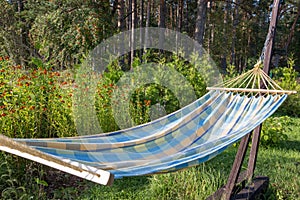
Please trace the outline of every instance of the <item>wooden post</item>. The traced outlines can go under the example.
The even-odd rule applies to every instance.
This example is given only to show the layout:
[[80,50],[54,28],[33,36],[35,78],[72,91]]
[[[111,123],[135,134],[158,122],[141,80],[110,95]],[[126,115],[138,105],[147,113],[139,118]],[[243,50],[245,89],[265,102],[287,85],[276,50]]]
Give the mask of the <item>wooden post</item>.
[[[249,133],[241,140],[239,148],[230,174],[226,185],[221,188],[208,198],[209,200],[226,199],[226,200],[233,199],[255,199],[255,195],[258,195],[262,190],[268,186],[269,181],[268,177],[258,177],[254,179],[253,178],[256,162],[259,144],[261,129],[262,125],[261,125],[254,129],[253,133]],[[268,75],[270,70],[270,65],[272,53],[273,48],[276,28],[278,17],[278,13],[280,4],[280,0],[274,0],[271,19],[267,38],[264,49],[264,67],[263,69]],[[252,134],[252,144],[250,152],[248,164],[248,168],[245,173],[240,173],[241,168],[249,143],[249,139]],[[234,194],[236,191],[236,187],[237,183],[244,183],[248,180],[252,180],[252,189],[248,188],[242,189],[240,193]]]
[[[279,9],[280,5],[280,0],[274,0],[272,12],[272,15],[270,23],[269,28],[266,45],[265,47],[264,58],[264,66],[263,70],[268,74],[269,74],[273,48],[274,44],[275,35]],[[253,134],[252,143],[248,165],[247,176],[248,180],[253,178],[254,171],[255,169],[258,150],[261,131],[262,125],[259,125],[259,126],[255,128]]]

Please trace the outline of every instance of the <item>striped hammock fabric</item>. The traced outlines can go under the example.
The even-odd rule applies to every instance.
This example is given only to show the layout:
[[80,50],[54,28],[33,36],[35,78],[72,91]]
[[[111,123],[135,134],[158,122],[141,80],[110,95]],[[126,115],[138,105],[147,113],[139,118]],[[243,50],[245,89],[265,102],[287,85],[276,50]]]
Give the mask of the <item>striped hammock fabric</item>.
[[[197,165],[210,159],[222,152],[229,146],[240,139],[260,124],[268,117],[276,111],[286,98],[288,94],[247,95],[231,91],[219,90],[215,89],[210,91],[204,96],[191,104],[173,113],[149,123],[124,130],[102,134],[69,138],[41,139],[11,139],[1,136],[0,150],[6,151],[59,169],[102,184],[111,184],[113,177],[120,178],[127,176],[134,176],[175,171],[184,168]],[[74,174],[71,170],[75,170]]]

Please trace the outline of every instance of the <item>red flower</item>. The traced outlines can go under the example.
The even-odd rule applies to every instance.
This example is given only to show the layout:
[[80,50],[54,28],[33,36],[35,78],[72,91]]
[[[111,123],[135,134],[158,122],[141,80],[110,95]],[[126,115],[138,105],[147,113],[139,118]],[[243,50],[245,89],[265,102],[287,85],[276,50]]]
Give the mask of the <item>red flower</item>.
[[8,115],[6,113],[2,113],[1,116],[2,117],[4,117]]

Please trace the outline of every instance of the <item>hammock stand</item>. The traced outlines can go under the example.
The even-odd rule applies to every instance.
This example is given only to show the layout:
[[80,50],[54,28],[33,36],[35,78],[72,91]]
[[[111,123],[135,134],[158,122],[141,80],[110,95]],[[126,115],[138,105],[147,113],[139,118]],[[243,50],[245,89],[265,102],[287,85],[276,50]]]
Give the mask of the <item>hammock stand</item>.
[[[268,188],[269,178],[265,176],[258,176],[253,178],[255,169],[259,145],[260,136],[261,132],[262,124],[253,130],[253,131],[242,138],[229,176],[226,185],[222,187],[213,194],[207,198],[207,200],[228,199],[248,199],[253,200],[255,199]],[[273,4],[271,20],[269,26],[268,34],[262,54],[260,59],[263,63],[264,66],[263,69],[266,74],[269,74],[270,69],[270,65],[274,43],[275,36],[279,10],[280,6],[280,0],[274,0]],[[252,136],[252,144],[249,157],[248,163],[248,167],[245,171],[241,172],[242,165],[249,145],[251,134]]]

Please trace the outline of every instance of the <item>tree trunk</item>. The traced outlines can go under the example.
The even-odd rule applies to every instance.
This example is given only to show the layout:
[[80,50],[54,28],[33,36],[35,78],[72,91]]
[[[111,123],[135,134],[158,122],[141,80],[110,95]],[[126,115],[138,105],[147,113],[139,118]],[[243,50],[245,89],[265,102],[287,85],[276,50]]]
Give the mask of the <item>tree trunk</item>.
[[169,28],[172,29],[173,27],[174,22],[174,18],[173,15],[174,17],[173,12],[173,5],[170,5],[169,8],[169,20],[170,18]]
[[208,3],[208,8],[207,6],[208,10],[207,19],[208,29],[207,34],[208,32],[207,43],[207,53],[210,54],[211,45],[213,41],[214,33],[214,28],[213,23],[211,23],[212,8],[212,4],[213,4],[212,0],[210,0]]
[[140,0],[140,16],[139,20],[140,24],[139,22],[140,28],[140,59],[142,63],[143,52],[144,53],[143,47],[144,37],[144,33],[142,29],[143,25],[144,11],[144,0]]
[[195,38],[197,42],[201,45],[203,45],[205,29],[206,18],[207,10],[207,4],[208,4],[207,0],[198,0],[197,5],[198,6],[197,13],[196,21],[195,32]]
[[[19,31],[20,31],[19,44],[19,62],[18,64],[20,64],[23,66],[27,65],[25,63],[26,56],[27,57],[25,48],[24,48],[26,45],[26,30],[25,30],[21,27]],[[24,11],[24,4],[22,0],[18,0],[17,2],[17,6],[19,18],[20,24],[24,23],[24,21],[21,16],[22,16],[21,12]]]
[[231,65],[235,65],[236,61],[236,46],[235,48],[236,44],[237,37],[236,35],[237,27],[239,23],[239,8],[238,6],[240,2],[238,1],[240,0],[237,0],[236,4],[234,6],[234,11],[232,12],[233,24],[232,35],[231,52],[231,56],[230,63]]
[[147,9],[146,22],[145,37],[145,44],[146,48],[150,43],[149,34],[148,28],[150,25],[150,21],[151,5],[151,0],[147,0]]
[[[118,31],[121,32],[125,30],[126,25],[124,17],[124,0],[117,0],[117,5],[118,21],[117,23],[118,27]],[[122,36],[120,43],[120,49],[119,53],[121,51],[125,48],[124,43],[125,40],[124,35],[120,35]],[[121,59],[120,57],[120,65],[122,69],[123,70],[125,71],[126,69],[123,55]]]
[[[160,2],[159,9],[159,25],[158,23],[159,28],[165,28],[165,23],[166,9],[165,0],[161,0]],[[160,50],[163,50],[165,37],[164,35],[164,31],[160,30],[159,39],[159,46]]]
[[286,55],[288,55],[288,48],[291,42],[294,35],[295,30],[298,20],[300,16],[300,2],[298,5],[298,11],[292,26],[290,30],[290,32],[286,43],[285,46]]
[[183,0],[179,0],[178,3],[178,20],[177,27],[177,31],[181,32],[182,30],[183,14]]
[[118,10],[117,8],[118,14],[118,29],[120,32],[125,30],[125,26],[124,13],[124,0],[116,0],[118,1],[117,4]]
[[136,43],[135,38],[134,29],[136,28],[137,22],[137,9],[136,4],[137,6],[136,0],[132,0],[132,7],[131,5],[132,11],[132,15],[131,13],[132,18],[131,23],[132,23],[131,28],[131,54],[130,58],[131,60],[130,65],[131,63],[130,68],[130,70],[133,70],[133,66],[132,66],[135,54],[134,48],[135,46],[135,41]]
[[[132,30],[133,13],[132,4],[133,0],[128,0],[128,21],[127,19],[128,23],[127,24],[128,30]],[[128,64],[130,67],[131,70],[132,62],[132,54],[130,51],[128,54]],[[132,35],[130,35],[129,42],[128,40],[130,49],[131,51],[133,47],[132,42],[133,42],[132,39]]]
[[221,59],[221,67],[225,72],[227,68],[227,51],[228,51],[226,47],[228,47],[228,38],[229,40],[228,33],[228,23],[229,19],[230,3],[228,2],[226,2],[225,7],[224,17],[223,24],[223,36],[222,41],[223,53]]

